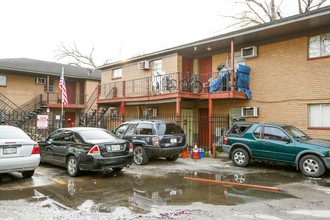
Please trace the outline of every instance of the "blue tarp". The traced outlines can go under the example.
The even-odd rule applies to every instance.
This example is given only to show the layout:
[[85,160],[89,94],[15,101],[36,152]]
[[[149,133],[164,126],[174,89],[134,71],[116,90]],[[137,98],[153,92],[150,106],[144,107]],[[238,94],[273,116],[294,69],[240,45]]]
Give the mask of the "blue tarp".
[[221,85],[226,81],[226,77],[230,74],[229,73],[228,69],[224,71],[221,71],[219,72],[220,76],[219,78],[212,79],[210,82],[210,88],[209,93],[212,93],[218,90]]
[[251,98],[251,92],[249,87],[250,75],[250,67],[248,66],[243,65],[239,64],[237,70],[236,81],[237,79],[237,91],[244,92],[248,100],[252,99]]

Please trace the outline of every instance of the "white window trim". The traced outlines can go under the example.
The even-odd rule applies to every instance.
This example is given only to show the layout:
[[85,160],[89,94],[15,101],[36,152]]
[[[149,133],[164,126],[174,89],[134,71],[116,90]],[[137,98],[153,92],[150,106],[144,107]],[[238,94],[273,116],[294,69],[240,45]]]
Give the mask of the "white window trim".
[[309,127],[312,128],[330,128],[330,104],[312,104],[308,106],[308,115]]
[[326,33],[309,37],[308,46],[308,58],[314,58],[325,57],[330,56],[330,32],[328,33]]
[[122,78],[122,71],[123,73],[122,68],[117,68],[119,69],[114,69],[112,72],[112,77],[113,79]]

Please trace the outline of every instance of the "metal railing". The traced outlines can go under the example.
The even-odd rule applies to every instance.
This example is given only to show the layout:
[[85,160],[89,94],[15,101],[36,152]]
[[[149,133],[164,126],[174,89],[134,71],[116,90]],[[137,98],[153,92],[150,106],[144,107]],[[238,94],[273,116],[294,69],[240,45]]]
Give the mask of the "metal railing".
[[[187,80],[188,78],[189,83],[193,79],[201,83],[202,89],[198,93],[201,94],[206,94],[210,92],[211,85],[213,88],[212,92],[216,93],[223,92],[227,92],[231,90],[230,75],[234,73],[234,80],[236,77],[235,72],[227,70],[229,71],[226,74],[215,72],[207,74],[178,73],[172,73],[168,74],[149,77],[140,78],[136,79],[128,80],[115,81],[110,83],[100,84],[100,99],[110,99],[128,97],[155,96],[162,93],[185,92],[195,93],[197,92],[192,91],[188,91],[182,87],[182,81]],[[160,91],[156,93],[153,89],[157,85]],[[166,82],[172,82],[166,87]],[[236,91],[236,79],[234,83]]]
[[[72,95],[75,97],[72,97],[71,98],[72,94],[68,94],[68,98],[69,104],[82,105],[86,104],[85,103],[86,98],[86,94],[76,94],[76,93]],[[62,99],[61,98],[61,93],[49,93],[49,100],[48,104],[61,104]],[[46,99],[46,95],[47,97],[46,93],[43,97],[43,99]]]

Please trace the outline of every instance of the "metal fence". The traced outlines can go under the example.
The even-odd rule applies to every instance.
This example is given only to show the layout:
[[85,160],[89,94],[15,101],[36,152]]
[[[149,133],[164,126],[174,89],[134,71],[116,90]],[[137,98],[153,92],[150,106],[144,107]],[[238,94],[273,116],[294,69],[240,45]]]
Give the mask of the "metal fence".
[[[104,128],[109,130],[113,130],[123,122],[131,120],[138,120],[142,119],[147,120],[170,120],[178,122],[183,129],[187,137],[187,145],[192,148],[196,142],[199,147],[203,147],[206,149],[211,148],[214,144],[217,148],[221,148],[222,142],[222,138],[229,125],[229,115],[223,114],[214,114],[211,116],[200,114],[198,116],[186,115],[177,116],[176,114],[141,115],[136,114],[120,116],[121,115],[114,115],[108,114],[101,116],[96,121],[96,114],[91,113],[86,115],[86,121],[90,122],[88,124],[80,123],[75,125],[83,127],[87,126]],[[46,136],[55,130],[61,127],[60,121],[55,119],[52,115],[49,115],[48,122],[48,129],[37,129],[37,114],[20,126],[32,139],[37,141]],[[6,120],[1,120],[0,124],[11,124],[6,122]],[[5,117],[10,117],[7,113]]]
[[224,134],[228,128],[229,124],[229,115],[225,114],[213,114],[211,117],[207,115],[199,114],[198,116],[186,115],[177,116],[176,114],[143,115],[126,115],[122,116],[118,115],[105,115],[101,117],[100,116],[96,123],[96,116],[92,114],[89,115],[88,121],[92,121],[95,123],[89,123],[94,126],[104,128],[109,130],[113,130],[123,122],[131,120],[170,120],[178,122],[183,129],[187,137],[187,143],[189,147],[193,147],[195,143],[200,147],[209,148],[214,144],[217,148],[221,148],[222,142],[222,138]]

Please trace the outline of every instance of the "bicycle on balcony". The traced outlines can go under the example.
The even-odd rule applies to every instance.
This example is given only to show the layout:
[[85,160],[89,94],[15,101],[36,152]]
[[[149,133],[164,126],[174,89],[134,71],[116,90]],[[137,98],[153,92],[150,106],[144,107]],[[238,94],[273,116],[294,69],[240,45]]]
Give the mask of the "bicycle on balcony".
[[159,74],[160,75],[154,76],[153,84],[152,89],[152,90],[155,95],[161,94],[162,92],[167,91],[171,92],[175,90],[176,89],[177,81],[174,79],[169,79],[171,78],[167,75],[163,75]]
[[199,94],[201,92],[202,88],[202,83],[197,79],[197,75],[193,74],[192,74],[187,78],[185,78],[180,81],[179,86],[179,87],[182,92],[190,92],[195,94]]

